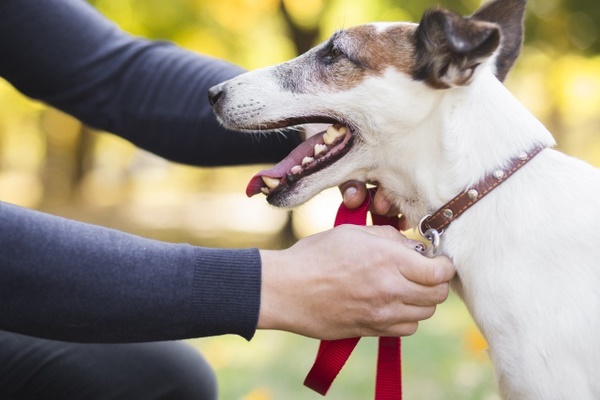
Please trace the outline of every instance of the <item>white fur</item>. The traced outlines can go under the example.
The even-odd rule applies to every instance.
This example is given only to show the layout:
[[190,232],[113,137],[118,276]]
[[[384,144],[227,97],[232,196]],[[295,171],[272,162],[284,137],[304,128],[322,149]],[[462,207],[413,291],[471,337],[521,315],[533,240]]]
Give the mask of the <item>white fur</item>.
[[[396,26],[401,23],[397,22],[374,22],[369,24],[367,24],[376,28],[377,33],[381,33],[388,29],[388,28]],[[404,22],[401,24],[417,26],[418,24],[414,23]]]
[[[453,260],[458,272],[455,286],[487,340],[503,397],[507,399],[600,399],[600,383],[596,371],[600,358],[600,201],[600,171],[588,164],[548,148],[453,223],[443,234],[441,250]],[[255,126],[262,121],[272,121],[296,115],[326,114],[353,122],[362,138],[345,157],[331,166],[300,180],[285,205],[293,206],[306,200],[325,188],[353,179],[379,182],[413,224],[519,153],[540,145],[552,147],[555,141],[542,124],[521,105],[495,77],[489,63],[479,67],[470,85],[446,90],[434,90],[391,67],[382,75],[369,77],[353,89],[340,92],[321,87],[302,94],[281,90],[273,79],[277,66],[245,75],[227,84],[228,99],[221,116],[229,118],[226,123],[235,128],[235,122]],[[238,108],[252,113],[235,115]],[[306,62],[301,57],[293,62]]]

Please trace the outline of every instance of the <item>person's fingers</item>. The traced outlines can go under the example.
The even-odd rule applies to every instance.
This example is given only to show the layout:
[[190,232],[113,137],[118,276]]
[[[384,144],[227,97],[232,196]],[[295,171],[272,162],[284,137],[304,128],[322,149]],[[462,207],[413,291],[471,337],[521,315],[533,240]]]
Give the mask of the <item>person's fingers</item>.
[[396,302],[388,307],[372,310],[368,320],[362,321],[360,329],[359,336],[404,336],[412,334],[416,329],[419,321],[427,320],[433,316],[436,310],[435,305],[424,307],[404,304],[399,302]]
[[[403,315],[403,321],[410,321],[410,314],[406,314],[404,307],[415,307],[419,308],[428,307],[433,307],[444,302],[447,298],[449,294],[449,283],[447,280],[436,284],[430,284],[426,280],[430,278],[429,275],[422,279],[428,284],[414,281],[405,276],[403,272],[394,276],[393,269],[388,271],[393,272],[389,276],[384,269],[381,269],[381,280],[376,281],[377,291],[381,296],[381,299],[387,299],[393,307],[401,307],[394,310],[395,315]],[[415,250],[403,250],[410,253]],[[393,318],[394,314],[388,317]],[[402,269],[401,265],[398,269]],[[423,319],[422,315],[419,319]]]
[[409,251],[405,251],[404,257],[398,263],[400,271],[404,277],[415,283],[427,286],[433,286],[450,281],[455,274],[455,269],[451,261],[446,257],[441,256],[430,259],[416,252]]
[[405,323],[401,323],[390,327],[386,330],[385,336],[392,337],[402,337],[409,336],[413,335],[417,331],[419,324],[418,322],[409,322]]
[[403,304],[419,307],[432,307],[442,303],[446,300],[449,294],[449,283],[445,282],[434,286],[430,286],[420,285],[413,282],[409,282],[403,289],[402,300]]
[[352,225],[350,229],[358,229],[379,237],[388,239],[400,243],[404,244],[410,247],[414,248],[419,242],[409,239],[396,228],[390,225],[378,225],[360,226]]
[[372,205],[371,210],[377,214],[387,216],[389,217],[394,216],[401,214],[401,210],[391,201],[389,196],[382,187],[378,187],[375,193]]
[[[395,227],[388,225],[363,226],[357,225],[343,225],[336,228],[342,230],[347,230],[349,235],[353,235],[353,230],[358,230],[366,232],[375,236],[391,240],[400,244],[410,249],[410,251],[416,251],[418,247],[422,247],[424,246],[423,242],[416,240],[407,238],[406,236]],[[394,242],[386,245],[389,246],[395,246]],[[388,254],[386,252],[382,254]]]
[[395,227],[390,225],[375,225],[361,226],[353,225],[354,228],[364,230],[369,233],[405,244],[414,249],[418,244],[422,244],[422,242],[415,240],[407,238],[402,232]]
[[353,180],[343,183],[339,188],[343,197],[343,201],[346,207],[353,209],[358,207],[362,204],[365,199],[367,195],[367,190],[366,185],[362,182]]
[[[380,215],[388,216],[390,212],[393,204],[389,201],[380,188],[378,188],[373,199],[372,208],[374,212]],[[398,215],[397,211],[394,215]]]
[[[351,209],[359,207],[364,201],[368,193],[365,183],[357,180],[349,180],[338,187],[343,197],[343,201],[346,206]],[[373,213],[385,216],[397,216],[401,211],[395,206],[391,202],[380,188],[377,188],[374,198],[371,204],[370,209]],[[400,226],[403,230],[407,230],[406,224]]]
[[[395,252],[395,258],[397,261],[398,269],[405,278],[420,285],[433,286],[449,281],[455,274],[455,269],[452,263],[448,258],[443,256],[430,258],[424,256],[415,250],[416,245],[420,242],[409,239],[395,228],[391,226],[367,226],[343,225],[335,229],[337,229],[352,237],[357,233],[356,230],[364,231],[376,236],[404,245],[400,247],[394,246],[394,244],[377,241],[373,242],[370,246],[384,246],[371,254],[386,258],[394,258],[389,252]],[[345,241],[351,242],[350,238]]]
[[401,231],[405,231],[409,229],[410,229],[407,218],[403,215],[402,215],[399,220],[398,225],[398,229]]
[[357,336],[362,337],[401,337],[413,335],[416,331],[418,327],[418,321],[412,321],[410,322],[402,322],[392,325],[384,327],[378,329],[371,327],[366,327],[360,330]]

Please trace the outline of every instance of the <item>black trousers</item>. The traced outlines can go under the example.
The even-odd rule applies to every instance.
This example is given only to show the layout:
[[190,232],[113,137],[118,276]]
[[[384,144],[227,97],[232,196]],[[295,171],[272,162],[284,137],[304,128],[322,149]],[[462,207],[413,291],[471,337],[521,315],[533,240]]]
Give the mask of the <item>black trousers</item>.
[[0,400],[192,400],[213,400],[217,398],[217,386],[214,372],[201,355],[190,346],[182,342],[165,342],[130,344],[79,344],[46,340],[0,331]]

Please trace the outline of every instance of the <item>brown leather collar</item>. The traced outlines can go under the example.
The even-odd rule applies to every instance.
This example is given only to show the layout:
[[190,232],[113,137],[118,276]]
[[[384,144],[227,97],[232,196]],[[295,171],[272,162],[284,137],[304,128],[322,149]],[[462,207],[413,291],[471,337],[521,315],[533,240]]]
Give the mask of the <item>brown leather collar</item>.
[[491,191],[505,181],[519,169],[546,147],[539,146],[528,152],[524,152],[513,158],[509,161],[506,169],[498,169],[494,171],[479,182],[455,197],[435,212],[424,217],[419,224],[419,230],[423,237],[428,230],[436,230],[440,235],[448,225],[485,196]]

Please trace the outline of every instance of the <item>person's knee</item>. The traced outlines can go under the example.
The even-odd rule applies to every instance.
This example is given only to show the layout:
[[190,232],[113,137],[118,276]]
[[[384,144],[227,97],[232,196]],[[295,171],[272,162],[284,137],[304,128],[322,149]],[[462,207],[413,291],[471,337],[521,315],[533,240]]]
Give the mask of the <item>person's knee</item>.
[[203,357],[187,343],[171,342],[105,345],[68,343],[51,341],[0,331],[0,373],[0,396],[14,399],[27,398],[63,399],[82,400],[104,399],[125,400],[135,399],[146,400],[217,400],[217,385],[214,372]]
[[181,342],[163,342],[161,343],[152,343],[128,345],[126,350],[129,352],[130,366],[135,372],[129,371],[132,392],[137,392],[137,396],[143,395],[135,398],[154,400],[216,400],[218,391],[216,377],[214,371],[200,353],[188,344]]
[[156,400],[216,400],[218,396],[218,388],[216,376],[213,370],[203,357],[189,345],[178,342],[176,346],[172,344],[167,352],[169,359],[164,359],[161,369],[169,369],[165,373],[164,379],[167,386],[171,387],[169,394],[164,397]]

